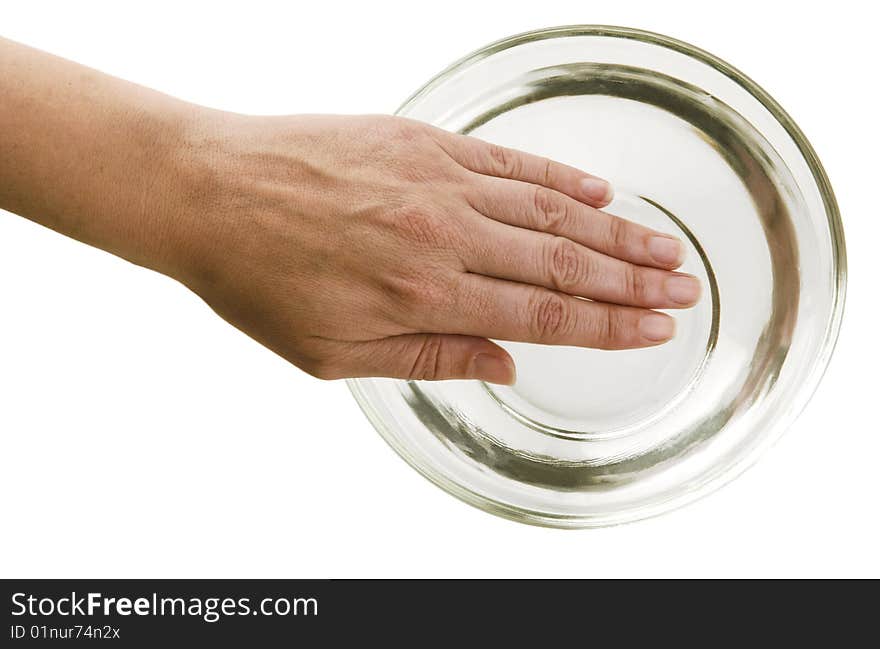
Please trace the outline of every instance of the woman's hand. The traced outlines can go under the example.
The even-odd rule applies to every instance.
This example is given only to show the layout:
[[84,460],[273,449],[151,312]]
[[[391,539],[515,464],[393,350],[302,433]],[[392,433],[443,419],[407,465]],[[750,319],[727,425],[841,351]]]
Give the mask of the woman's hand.
[[673,318],[649,309],[688,307],[699,298],[698,280],[672,271],[681,263],[682,247],[678,240],[600,212],[611,196],[608,184],[573,168],[396,117],[245,117],[201,108],[0,38],[0,207],[180,280],[197,293],[225,319],[293,363],[320,378],[383,376],[421,379],[474,378],[503,384],[515,381],[511,357],[488,338],[615,349],[657,345],[673,336]]
[[612,197],[608,184],[573,168],[404,119],[389,117],[252,117],[214,114],[201,120],[187,164],[193,184],[183,207],[186,239],[178,276],[229,322],[311,374],[323,378],[382,376],[418,379],[472,378],[511,384],[516,374],[508,353],[487,338],[614,349],[657,345],[674,335],[674,319],[649,309],[688,307],[697,301],[700,289],[696,278],[671,271],[683,261],[680,241],[599,211]]

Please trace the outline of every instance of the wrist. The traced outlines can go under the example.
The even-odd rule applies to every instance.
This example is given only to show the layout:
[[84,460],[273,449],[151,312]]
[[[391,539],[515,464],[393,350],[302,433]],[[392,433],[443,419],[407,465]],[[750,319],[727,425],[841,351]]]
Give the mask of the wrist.
[[[198,292],[221,280],[224,274],[247,265],[250,258],[257,257],[264,252],[262,234],[278,225],[272,217],[282,205],[287,216],[307,208],[307,196],[320,194],[310,189],[314,170],[308,162],[308,130],[291,124],[290,118],[257,118],[214,110],[200,108],[186,115],[171,156],[170,195],[175,198],[169,202],[165,218],[163,272]],[[289,240],[288,245],[299,245]]]
[[213,259],[218,258],[226,228],[223,223],[222,213],[226,203],[223,194],[233,175],[225,133],[236,116],[190,105],[189,110],[181,111],[167,119],[169,136],[160,147],[160,161],[157,165],[157,187],[161,193],[155,197],[157,212],[149,266],[189,286],[198,282],[200,278],[213,272]]

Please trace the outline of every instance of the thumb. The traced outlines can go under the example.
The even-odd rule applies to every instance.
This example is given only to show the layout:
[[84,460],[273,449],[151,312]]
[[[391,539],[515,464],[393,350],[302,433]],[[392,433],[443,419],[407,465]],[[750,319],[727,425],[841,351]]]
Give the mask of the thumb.
[[513,384],[515,380],[515,366],[509,354],[498,345],[484,338],[460,335],[434,334],[406,334],[358,344],[358,374],[365,376],[380,376],[414,380],[476,379],[499,384]]

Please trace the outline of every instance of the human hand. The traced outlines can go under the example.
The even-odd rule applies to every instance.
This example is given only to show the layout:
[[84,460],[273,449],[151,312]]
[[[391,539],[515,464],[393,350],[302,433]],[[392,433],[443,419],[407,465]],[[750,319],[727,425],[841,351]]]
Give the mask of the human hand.
[[298,366],[321,378],[384,376],[417,379],[471,378],[500,383],[515,381],[513,362],[491,339],[618,349],[658,345],[673,336],[674,319],[650,309],[689,307],[699,298],[697,278],[672,272],[681,263],[682,247],[678,240],[601,212],[611,195],[607,184],[575,169],[408,120],[391,117],[248,117],[198,107],[0,38],[0,207],[182,281],[232,324]]
[[612,192],[606,183],[573,168],[401,118],[308,116],[262,118],[207,112],[198,118],[181,166],[185,189],[171,236],[179,253],[173,274],[197,293],[223,318],[307,372],[322,378],[384,376],[414,379],[474,378],[499,383],[513,383],[516,373],[510,355],[488,338],[613,349],[659,345],[674,335],[673,318],[649,309],[691,307],[701,291],[696,278],[672,271],[682,262],[683,248],[678,240],[602,212]]

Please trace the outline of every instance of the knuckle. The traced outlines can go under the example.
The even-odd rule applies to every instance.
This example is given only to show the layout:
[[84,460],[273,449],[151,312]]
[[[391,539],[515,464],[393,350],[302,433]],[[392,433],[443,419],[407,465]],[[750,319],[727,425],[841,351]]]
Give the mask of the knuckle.
[[409,371],[409,378],[412,380],[435,380],[441,377],[441,361],[443,354],[443,343],[441,338],[429,336],[422,342],[411,367]]
[[433,314],[446,307],[448,291],[446,289],[444,283],[435,276],[429,275],[425,275],[414,300],[415,305],[423,307],[426,310],[430,309]]
[[624,268],[624,289],[626,297],[632,301],[637,302],[642,302],[646,301],[648,290],[648,284],[646,275],[642,270],[633,265],[627,264]]
[[511,151],[500,145],[489,143],[487,153],[494,167],[499,174],[507,177],[519,175],[521,170],[521,159]]
[[609,245],[612,250],[617,253],[624,251],[626,249],[628,238],[628,230],[627,225],[623,220],[613,217],[609,220],[608,229],[608,233]]
[[534,188],[533,201],[536,221],[535,225],[537,229],[553,233],[562,232],[568,217],[568,210],[566,205],[554,191],[545,187],[539,186]]
[[613,349],[619,347],[625,333],[626,328],[623,315],[621,310],[613,308],[606,308],[598,314],[595,320],[595,346],[602,349]]
[[542,167],[541,166],[542,171],[541,176],[543,185],[548,186],[554,186],[556,179],[556,167],[550,159],[544,158],[541,163]]
[[426,293],[430,290],[426,286],[420,275],[415,272],[401,270],[394,273],[386,279],[385,286],[386,292],[397,302],[406,307],[410,307],[425,300]]
[[397,139],[406,142],[418,141],[426,135],[427,131],[426,127],[417,121],[398,117],[393,117],[389,122],[389,127],[392,135]]
[[555,237],[549,241],[550,254],[549,259],[549,273],[551,281],[554,287],[562,291],[568,291],[580,285],[585,277],[585,259],[574,242],[562,237]]
[[385,288],[387,293],[402,311],[407,315],[406,320],[418,319],[429,309],[434,312],[445,307],[449,299],[450,290],[441,273],[417,269],[398,270],[385,281]]
[[428,211],[417,207],[405,207],[397,210],[394,216],[395,224],[404,236],[410,240],[423,245],[434,245],[445,239],[444,224],[442,220],[437,218]]
[[555,293],[542,293],[538,292],[533,300],[532,317],[532,325],[535,338],[539,341],[550,341],[558,339],[570,331],[572,319],[572,310],[567,301],[561,296]]

